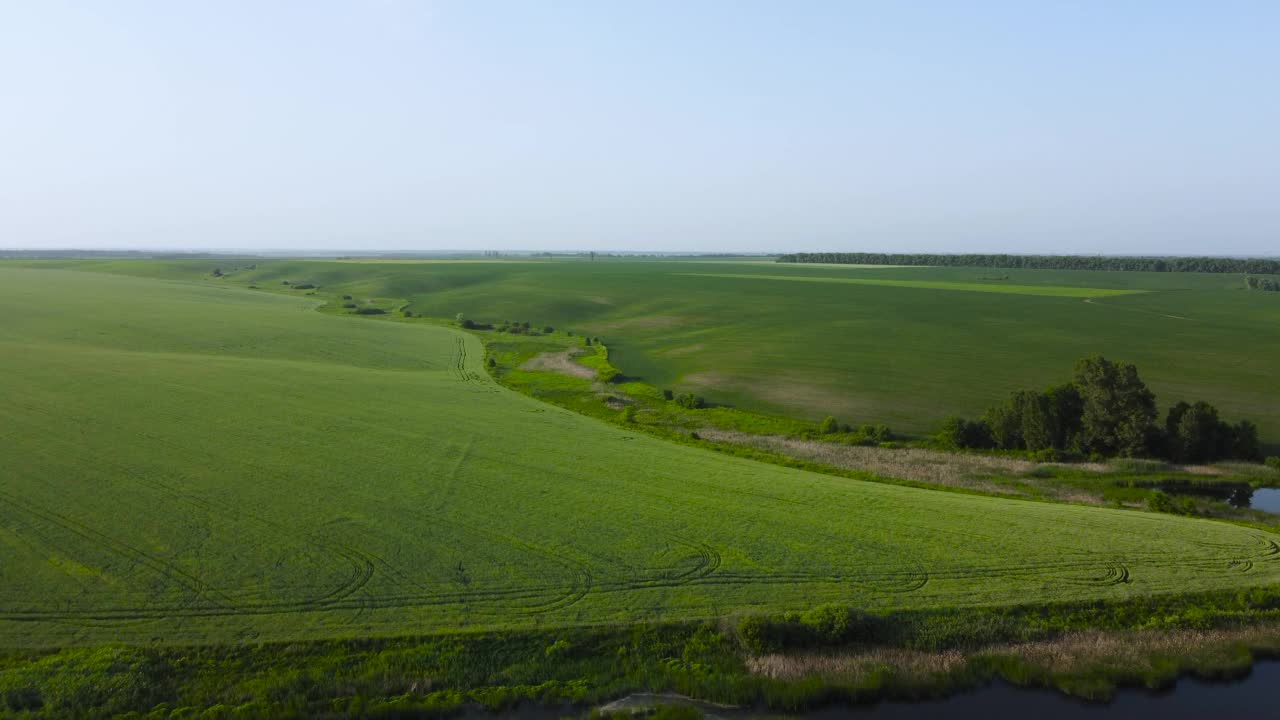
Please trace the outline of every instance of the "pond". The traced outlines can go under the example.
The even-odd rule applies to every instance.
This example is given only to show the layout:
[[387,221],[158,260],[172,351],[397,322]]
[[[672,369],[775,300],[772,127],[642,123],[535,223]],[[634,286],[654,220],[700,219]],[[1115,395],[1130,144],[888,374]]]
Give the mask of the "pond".
[[1237,502],[1236,495],[1232,495],[1232,504],[1238,507],[1247,507],[1269,513],[1280,514],[1280,488],[1257,488],[1246,494],[1242,493],[1243,504]]

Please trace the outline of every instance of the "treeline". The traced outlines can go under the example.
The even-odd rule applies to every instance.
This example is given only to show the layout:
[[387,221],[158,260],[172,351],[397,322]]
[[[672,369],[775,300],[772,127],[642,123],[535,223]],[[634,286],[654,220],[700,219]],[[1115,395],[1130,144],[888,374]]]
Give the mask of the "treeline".
[[1245,282],[1248,289],[1275,292],[1280,292],[1280,280],[1269,278],[1264,278],[1253,276],[1247,276]]
[[857,253],[796,253],[783,255],[776,260],[780,263],[814,263],[837,264],[979,267],[1025,269],[1226,273],[1280,274],[1280,259],[1193,257],[1089,256],[1053,255],[969,254],[929,254]]
[[1180,402],[1171,407],[1161,425],[1158,421],[1156,398],[1140,378],[1134,365],[1112,362],[1098,355],[1078,361],[1073,381],[1039,390],[1016,391],[1007,401],[989,409],[982,418],[971,420],[955,417],[948,419],[939,440],[953,448],[1023,450],[1051,454],[1066,453],[1097,457],[1138,456],[1166,458],[1178,462],[1208,462],[1223,459],[1257,460],[1260,451],[1256,426],[1247,419],[1232,425],[1220,419],[1216,408],[1206,402]]

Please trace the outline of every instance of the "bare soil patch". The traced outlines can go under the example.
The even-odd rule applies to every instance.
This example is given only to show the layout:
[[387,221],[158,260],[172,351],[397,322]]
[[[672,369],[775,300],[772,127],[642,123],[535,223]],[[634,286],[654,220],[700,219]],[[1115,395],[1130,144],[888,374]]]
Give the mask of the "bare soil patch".
[[573,357],[581,353],[577,350],[568,350],[557,353],[542,353],[531,358],[519,366],[523,370],[552,372],[590,380],[595,377],[595,373],[592,369],[579,364],[573,361]]

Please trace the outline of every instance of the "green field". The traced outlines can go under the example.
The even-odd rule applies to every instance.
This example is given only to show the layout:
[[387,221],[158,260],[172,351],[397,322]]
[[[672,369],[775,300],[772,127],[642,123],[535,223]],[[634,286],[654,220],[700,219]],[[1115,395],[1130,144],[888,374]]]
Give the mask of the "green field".
[[[1190,290],[1218,303],[1203,311],[1168,288],[1089,305],[1079,299],[680,275],[686,264],[654,281],[652,264],[419,266],[260,261],[235,282],[207,279],[206,263],[92,263],[96,268],[151,277],[0,266],[0,549],[0,646],[44,646],[125,641],[198,642],[416,634],[463,628],[524,628],[718,616],[754,609],[807,608],[826,601],[871,609],[1003,604],[1229,588],[1280,582],[1280,547],[1269,533],[1240,526],[1162,515],[944,493],[802,472],[660,441],[549,406],[500,387],[482,370],[483,348],[475,337],[429,323],[346,317],[316,311],[321,298],[279,289],[280,277],[373,297],[410,299],[421,312],[580,323],[619,338],[624,358],[661,358],[658,348],[707,343],[702,362],[754,345],[767,348],[738,366],[765,371],[769,353],[815,367],[860,344],[833,327],[865,316],[857,300],[966,314],[985,304],[991,333],[1017,330],[1003,318],[1037,312],[1048,338],[1054,322],[1078,313],[1117,334],[1163,324],[1148,313],[1194,314],[1185,327],[1230,331],[1210,320],[1231,314],[1265,319],[1279,307],[1223,288]],[[1208,390],[1239,388],[1268,366],[1265,335],[1237,356],[1229,381],[1192,373],[1182,381],[1236,413],[1238,409]],[[934,337],[935,354],[901,360],[910,369],[964,352]],[[871,369],[841,362],[845,387],[872,386]],[[777,314],[809,305],[802,341]],[[971,374],[1009,361],[1006,349],[963,364]],[[900,336],[922,346],[928,329],[906,324]],[[1169,377],[1169,362],[1150,364],[1152,378]],[[1189,354],[1214,352],[1186,337]],[[726,329],[714,321],[727,312],[739,320]],[[913,403],[928,402],[927,389],[916,388]],[[872,348],[888,362],[891,346]],[[251,280],[273,291],[243,289]]]
[[[624,372],[657,386],[696,391],[712,400],[749,409],[815,419],[830,413],[849,423],[882,422],[906,432],[935,432],[948,414],[975,416],[1016,389],[1041,387],[1068,377],[1077,358],[1094,353],[1136,364],[1162,404],[1203,399],[1217,406],[1227,419],[1252,419],[1274,455],[1280,447],[1280,387],[1273,372],[1280,353],[1280,294],[1246,291],[1239,276],[1215,274],[919,268],[855,268],[739,262],[625,260],[497,262],[413,262],[243,261],[257,266],[215,281],[207,274],[214,266],[237,266],[233,260],[175,261],[82,262],[91,269],[279,289],[281,280],[312,281],[332,297],[347,293],[408,303],[417,314],[450,319],[460,312],[478,321],[523,320],[605,336],[613,359]],[[783,282],[778,277],[818,282]]]

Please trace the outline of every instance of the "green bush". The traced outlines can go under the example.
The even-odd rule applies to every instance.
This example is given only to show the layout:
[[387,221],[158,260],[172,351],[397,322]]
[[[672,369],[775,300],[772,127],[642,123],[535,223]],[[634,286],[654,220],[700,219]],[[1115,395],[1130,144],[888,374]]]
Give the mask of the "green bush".
[[636,416],[637,412],[635,407],[631,405],[624,406],[622,413],[623,419],[627,422],[632,423],[636,421]]
[[674,393],[669,389],[663,389],[662,392],[663,399],[666,401],[671,401],[674,397]]
[[346,309],[353,309],[357,307],[356,303],[348,302],[347,303],[343,303],[342,307]]
[[836,434],[839,430],[839,422],[832,416],[828,416],[823,419],[819,427],[819,433],[825,435]]
[[800,623],[814,633],[819,643],[832,645],[840,643],[846,640],[852,625],[850,612],[847,607],[831,604],[816,607],[802,614],[800,618]]
[[562,638],[557,640],[553,643],[545,648],[544,653],[545,657],[554,659],[566,657],[572,650],[572,646],[570,642]]
[[355,314],[362,315],[381,315],[387,313],[384,309],[373,307],[362,307],[355,310]]
[[301,283],[299,284],[293,285],[293,289],[313,289],[317,287],[314,284],[308,283]]
[[678,405],[687,409],[700,409],[705,407],[705,399],[702,397],[689,392],[685,392],[676,396],[675,400]]
[[1274,456],[1268,456],[1265,461],[1265,465],[1280,472],[1280,457]]

